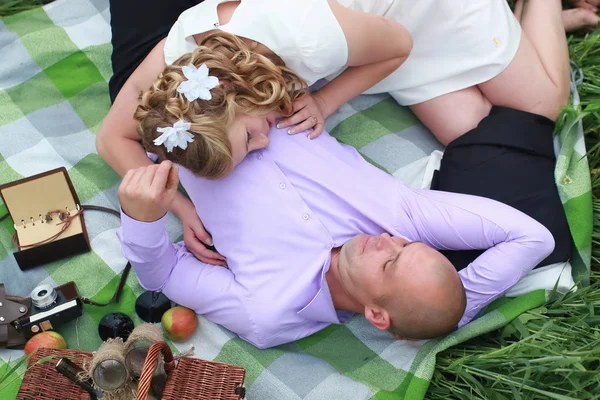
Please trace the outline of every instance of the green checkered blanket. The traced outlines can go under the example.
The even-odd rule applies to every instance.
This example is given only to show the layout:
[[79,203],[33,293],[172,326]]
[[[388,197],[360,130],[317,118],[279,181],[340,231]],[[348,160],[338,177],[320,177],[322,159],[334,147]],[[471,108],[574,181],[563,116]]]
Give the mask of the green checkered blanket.
[[[110,105],[107,90],[107,81],[111,75],[108,0],[59,0],[44,7],[0,20],[0,184],[62,166],[66,166],[82,203],[118,208],[117,189],[119,178],[95,152],[95,135]],[[392,340],[389,334],[376,330],[361,316],[354,317],[345,325],[335,325],[302,340],[268,350],[258,350],[227,331],[201,317],[198,331],[187,343],[175,345],[181,351],[194,344],[195,356],[243,366],[246,370],[247,397],[251,399],[362,399],[423,398],[435,367],[436,354],[451,346],[504,325],[524,311],[542,305],[547,299],[550,290],[537,290],[506,302],[465,327],[440,340],[412,342]],[[371,162],[404,180],[420,186],[430,154],[441,147],[406,108],[399,107],[389,96],[361,96],[342,107],[327,123],[328,130],[341,141],[356,147]],[[0,280],[11,294],[26,295],[40,283],[61,284],[74,279],[83,295],[97,301],[108,301],[115,289],[125,263],[115,233],[120,223],[115,217],[89,212],[86,220],[93,251],[25,272],[18,268],[11,253],[12,221],[6,220],[0,228]],[[579,115],[575,110],[568,112],[557,140],[561,143],[556,178],[576,243],[573,265],[574,276],[585,282],[589,272],[591,241],[591,187]],[[142,290],[133,275],[128,280],[120,304],[104,308],[86,307],[83,317],[60,328],[71,348],[92,351],[100,345],[96,324],[109,311],[121,311],[135,317],[134,302]],[[21,364],[0,386],[0,399],[15,398],[25,366]],[[23,355],[22,351],[0,350],[0,379]],[[168,228],[173,241],[181,237],[181,226],[175,217],[169,217]],[[0,204],[0,216],[7,210]]]

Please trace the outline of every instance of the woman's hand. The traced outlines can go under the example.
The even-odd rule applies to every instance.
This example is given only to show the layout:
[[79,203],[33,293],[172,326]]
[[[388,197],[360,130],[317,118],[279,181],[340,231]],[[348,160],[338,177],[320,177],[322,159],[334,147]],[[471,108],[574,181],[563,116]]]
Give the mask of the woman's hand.
[[220,266],[226,266],[225,257],[218,253],[206,247],[213,245],[212,238],[205,229],[203,224],[200,219],[192,202],[179,193],[180,197],[176,201],[176,205],[170,209],[181,219],[183,226],[183,230],[184,242],[188,250],[193,254],[201,261],[205,263]]
[[600,0],[569,0],[568,3],[569,3],[574,7],[586,9],[596,12],[598,11],[598,7],[600,4]]
[[312,128],[312,132],[308,136],[309,139],[313,139],[319,136],[324,128],[325,119],[329,116],[326,109],[326,105],[324,101],[318,93],[308,94],[295,101],[293,109],[293,115],[281,121],[277,125],[278,128],[283,128],[292,127],[287,131],[290,135],[306,131]]

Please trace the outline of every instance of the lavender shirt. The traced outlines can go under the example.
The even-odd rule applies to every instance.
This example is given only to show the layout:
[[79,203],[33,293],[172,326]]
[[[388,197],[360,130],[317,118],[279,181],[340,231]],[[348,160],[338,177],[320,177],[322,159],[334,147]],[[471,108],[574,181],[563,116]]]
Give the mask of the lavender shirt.
[[145,289],[162,291],[172,300],[235,332],[243,339],[260,348],[269,347],[303,338],[333,323],[344,323],[352,313],[335,310],[325,277],[330,265],[331,248],[340,246],[359,233],[377,235],[386,232],[412,240],[419,240],[437,249],[489,249],[460,273],[467,295],[467,310],[460,324],[466,324],[486,305],[510,288],[553,250],[554,242],[549,231],[530,217],[496,201],[472,196],[411,188],[365,161],[355,149],[341,144],[325,132],[313,141],[302,135],[291,136],[275,128],[270,131],[271,144],[266,148],[249,154],[230,176],[218,182],[196,177],[184,168],[180,169],[180,178],[219,251],[227,258],[229,269],[205,264],[196,259],[183,244],[170,243],[165,227],[165,218],[147,224],[124,216],[119,235],[125,257],[131,261],[141,284]]

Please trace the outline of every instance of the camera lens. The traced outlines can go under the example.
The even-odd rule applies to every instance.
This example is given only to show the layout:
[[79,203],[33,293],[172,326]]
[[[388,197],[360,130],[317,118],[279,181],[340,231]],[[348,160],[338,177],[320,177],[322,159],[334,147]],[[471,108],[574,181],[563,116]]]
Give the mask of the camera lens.
[[150,347],[153,343],[148,340],[142,339],[137,339],[127,353],[125,359],[126,365],[129,372],[134,379],[139,379]]
[[128,374],[125,365],[120,360],[114,359],[106,359],[97,364],[93,371],[92,377],[95,384],[104,391],[114,391],[124,386],[128,378]]
[[32,302],[35,307],[42,309],[47,308],[51,306],[55,303],[58,294],[55,289],[51,286],[46,284],[47,285],[41,285],[37,287],[32,291],[31,296]]

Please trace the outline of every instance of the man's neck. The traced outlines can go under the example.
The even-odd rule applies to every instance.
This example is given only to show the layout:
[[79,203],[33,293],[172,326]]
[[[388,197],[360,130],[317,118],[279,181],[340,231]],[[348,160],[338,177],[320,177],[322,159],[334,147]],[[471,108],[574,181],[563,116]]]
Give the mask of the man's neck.
[[339,269],[339,260],[341,248],[335,248],[331,250],[331,258],[330,267],[326,275],[327,282],[334,306],[336,310],[345,310],[363,314],[364,310],[364,307],[349,295],[344,289],[340,282]]

